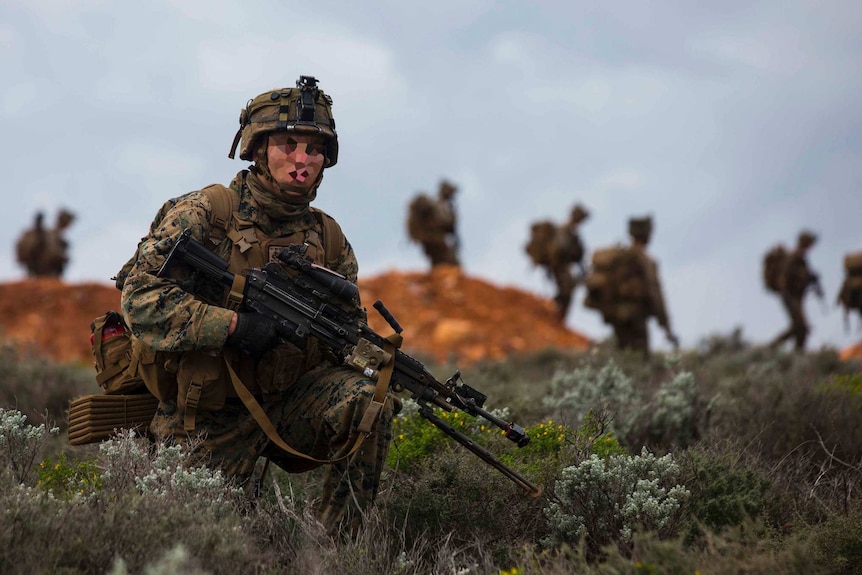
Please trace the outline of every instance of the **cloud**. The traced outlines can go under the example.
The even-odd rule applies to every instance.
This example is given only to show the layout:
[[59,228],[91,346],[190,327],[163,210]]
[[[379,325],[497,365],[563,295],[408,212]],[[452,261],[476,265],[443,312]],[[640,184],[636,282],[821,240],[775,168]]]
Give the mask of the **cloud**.
[[141,141],[132,141],[121,144],[116,152],[115,169],[131,178],[140,178],[159,181],[174,182],[178,180],[192,180],[203,173],[203,160],[173,142]]
[[50,103],[48,99],[38,97],[42,91],[37,84],[33,82],[23,82],[12,85],[3,92],[0,102],[0,115],[7,117],[19,117],[23,112],[32,113],[46,109]]

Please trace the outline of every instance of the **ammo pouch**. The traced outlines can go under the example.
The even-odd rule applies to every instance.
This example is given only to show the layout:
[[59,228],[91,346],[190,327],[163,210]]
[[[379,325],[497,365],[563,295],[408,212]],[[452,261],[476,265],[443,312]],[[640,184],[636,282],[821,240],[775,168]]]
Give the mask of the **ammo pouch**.
[[146,389],[138,369],[140,356],[134,353],[131,335],[122,317],[118,312],[111,310],[100,316],[91,323],[92,341],[96,381],[106,395],[145,393]]
[[177,396],[178,408],[185,413],[184,426],[187,431],[192,431],[195,426],[195,419],[197,412],[216,411],[224,407],[228,388],[226,378],[222,378],[222,370],[225,360],[222,353],[216,352],[191,351],[180,354],[175,379],[177,387]]

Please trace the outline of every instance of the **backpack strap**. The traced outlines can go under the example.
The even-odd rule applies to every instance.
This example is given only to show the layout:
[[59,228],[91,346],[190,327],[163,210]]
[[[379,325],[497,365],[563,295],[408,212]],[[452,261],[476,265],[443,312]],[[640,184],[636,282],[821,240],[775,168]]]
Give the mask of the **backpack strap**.
[[206,187],[201,190],[209,200],[212,208],[209,222],[210,226],[208,237],[209,241],[216,245],[220,244],[226,235],[233,213],[237,211],[239,207],[239,195],[232,189],[216,183]]
[[323,211],[317,208],[311,207],[310,209],[317,219],[322,228],[323,234],[322,238],[324,249],[326,267],[333,268],[336,264],[340,256],[345,242],[345,238],[342,230],[339,224],[330,216]]

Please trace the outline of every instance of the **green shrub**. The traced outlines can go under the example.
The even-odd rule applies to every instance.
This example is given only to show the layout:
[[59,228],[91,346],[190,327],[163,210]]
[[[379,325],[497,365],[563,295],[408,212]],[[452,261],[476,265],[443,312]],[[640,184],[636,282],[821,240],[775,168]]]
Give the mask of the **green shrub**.
[[45,425],[31,426],[26,423],[27,416],[19,411],[0,408],[0,474],[8,472],[16,483],[24,483],[28,480],[34,465],[40,455],[47,437],[59,434],[59,428],[46,429]]
[[542,400],[545,406],[559,412],[561,420],[581,422],[591,411],[614,413],[614,419],[611,425],[621,436],[626,436],[633,428],[640,412],[637,401],[638,396],[634,389],[632,381],[614,361],[610,361],[597,371],[591,366],[581,367],[571,371],[556,371],[551,382],[552,394]]
[[554,489],[554,498],[545,510],[552,534],[543,542],[547,545],[576,544],[583,539],[591,555],[597,554],[603,546],[613,543],[625,545],[631,542],[634,533],[640,531],[655,531],[666,537],[675,536],[683,515],[683,508],[690,492],[678,483],[679,469],[669,454],[659,459],[645,450],[638,456],[612,456],[604,460],[594,455],[578,465],[565,468]]
[[38,478],[37,486],[53,493],[54,496],[66,499],[77,496],[85,496],[102,488],[101,472],[96,462],[91,460],[73,461],[68,461],[66,453],[62,451],[55,462],[52,457],[48,457],[41,462],[37,471]]
[[715,532],[720,532],[727,527],[743,525],[747,521],[754,520],[772,522],[780,516],[780,510],[770,507],[776,504],[777,494],[771,482],[759,471],[744,466],[738,453],[709,451],[698,449],[691,449],[677,454],[677,461],[684,470],[685,484],[690,489],[689,510],[695,520],[701,525]]
[[849,515],[837,516],[832,517],[811,534],[811,539],[813,555],[819,563],[825,567],[824,572],[840,575],[853,575],[858,573],[862,562],[862,513],[855,511]]

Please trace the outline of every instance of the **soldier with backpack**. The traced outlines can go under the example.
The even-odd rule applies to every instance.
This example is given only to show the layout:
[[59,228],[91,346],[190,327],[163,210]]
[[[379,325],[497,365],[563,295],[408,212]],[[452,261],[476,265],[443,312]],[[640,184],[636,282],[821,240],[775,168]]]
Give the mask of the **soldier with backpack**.
[[776,348],[785,342],[792,339],[796,351],[803,351],[810,329],[804,311],[804,296],[810,288],[822,300],[823,294],[818,275],[809,267],[806,257],[808,252],[816,242],[817,236],[809,231],[801,231],[798,236],[795,249],[788,251],[774,248],[764,257],[764,281],[767,289],[779,295],[790,320],[790,326],[770,342],[770,347]]
[[440,183],[437,198],[432,198],[423,192],[418,195],[408,205],[408,237],[414,242],[420,244],[432,267],[443,265],[460,266],[458,253],[460,246],[456,226],[457,215],[454,204],[454,198],[457,188],[446,180]]
[[40,211],[36,213],[32,227],[24,231],[16,243],[16,261],[26,269],[28,277],[37,277],[43,275],[41,263],[46,243],[47,231],[44,226],[44,213]]
[[847,253],[844,258],[844,269],[845,275],[837,297],[837,303],[844,308],[845,316],[845,320],[849,314],[855,311],[862,317],[862,250],[857,252]]
[[[544,269],[549,279],[553,280],[556,286],[555,302],[559,321],[564,324],[577,285],[585,275],[583,260],[585,250],[579,234],[579,225],[589,217],[589,212],[582,204],[576,204],[572,210],[568,221],[560,225],[548,220],[538,222],[531,224],[531,234],[525,249],[533,264]],[[577,275],[573,270],[573,266],[578,268]]]
[[75,219],[74,213],[62,208],[58,213],[55,224],[52,228],[48,229],[44,226],[44,212],[38,212],[35,217],[33,227],[25,231],[16,244],[16,260],[26,268],[29,277],[62,277],[69,260],[68,254],[69,243],[65,236],[66,231]]
[[46,239],[44,248],[41,259],[42,275],[58,278],[62,276],[69,261],[68,250],[69,252],[69,243],[65,236],[66,231],[75,219],[75,215],[71,212],[65,209],[61,209],[58,214],[55,225],[46,235]]
[[[302,75],[294,87],[275,89],[254,97],[240,113],[240,124],[229,157],[239,148],[240,158],[253,164],[238,173],[228,187],[215,184],[168,201],[156,216],[132,259],[117,276],[123,316],[133,335],[134,362],[148,390],[160,400],[149,431],[159,441],[190,446],[195,463],[215,468],[242,484],[249,483],[259,458],[265,458],[291,473],[328,465],[316,514],[332,535],[355,529],[363,513],[374,500],[389,444],[394,399],[389,395],[375,411],[370,434],[357,429],[373,398],[376,382],[344,365],[309,337],[292,343],[278,338],[273,319],[238,307],[241,288],[206,287],[182,267],[166,275],[159,273],[169,251],[184,230],[228,263],[228,271],[239,276],[273,261],[286,246],[300,245],[313,260],[356,283],[358,267],[354,252],[335,219],[310,205],[317,195],[324,170],[337,164],[339,145],[331,108],[333,100],[318,87],[316,78]],[[275,445],[287,444],[291,453]]]
[[600,312],[605,323],[611,325],[614,331],[617,347],[623,350],[633,350],[649,356],[648,319],[654,316],[665,332],[667,339],[674,347],[678,347],[679,342],[671,327],[660,283],[657,263],[648,254],[646,250],[653,230],[651,217],[629,219],[628,229],[632,242],[630,246],[615,246],[596,251],[593,255],[591,268],[587,280],[587,294],[584,305]]

